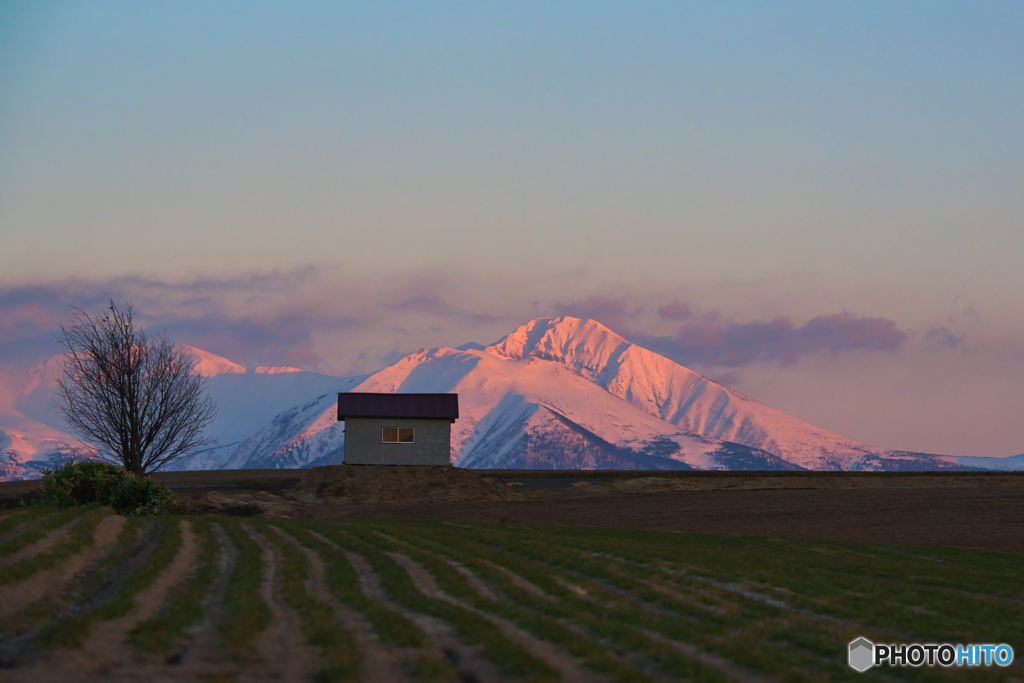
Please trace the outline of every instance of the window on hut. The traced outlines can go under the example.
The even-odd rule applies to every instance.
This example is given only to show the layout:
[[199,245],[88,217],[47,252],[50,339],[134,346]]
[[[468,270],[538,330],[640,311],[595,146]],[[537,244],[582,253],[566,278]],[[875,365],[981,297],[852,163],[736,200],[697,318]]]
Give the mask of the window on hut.
[[382,427],[382,443],[415,443],[415,428],[411,427]]

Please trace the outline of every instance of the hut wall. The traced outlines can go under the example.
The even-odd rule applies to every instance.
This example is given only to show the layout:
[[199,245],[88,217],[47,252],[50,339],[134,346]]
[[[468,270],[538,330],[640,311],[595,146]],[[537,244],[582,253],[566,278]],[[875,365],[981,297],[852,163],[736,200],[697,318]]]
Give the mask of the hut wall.
[[[362,418],[348,417],[345,421],[344,463],[351,465],[361,464],[370,465],[450,465],[450,421],[434,419],[378,418]],[[415,443],[382,443],[382,427],[415,427]]]

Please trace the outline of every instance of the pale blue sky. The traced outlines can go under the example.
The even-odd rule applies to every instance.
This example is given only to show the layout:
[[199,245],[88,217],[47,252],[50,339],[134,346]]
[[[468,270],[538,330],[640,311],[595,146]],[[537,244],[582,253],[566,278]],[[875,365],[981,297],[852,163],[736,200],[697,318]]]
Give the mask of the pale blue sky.
[[[948,425],[966,396],[999,436],[982,455],[1024,452],[1024,428],[1013,427],[1021,411],[1024,349],[1024,163],[1024,5],[1018,2],[412,3],[0,2],[0,294],[2,343],[43,333],[51,318],[18,313],[27,284],[62,292],[111,290],[148,302],[149,285],[130,285],[123,275],[200,292],[194,299],[151,298],[161,321],[260,317],[241,283],[314,271],[334,297],[285,288],[277,305],[336,320],[362,320],[341,298],[409,312],[411,291],[445,300],[414,325],[392,320],[361,328],[334,323],[311,335],[308,363],[333,372],[362,369],[418,347],[478,340],[592,297],[621,302],[618,322],[636,335],[673,336],[679,323],[654,313],[672,301],[691,302],[696,315],[742,325],[787,316],[795,329],[817,316],[841,313],[890,320],[908,336],[899,350],[846,351],[785,365],[760,361],[726,377],[744,391],[812,421],[882,445],[934,450],[953,439],[963,452],[974,439]],[[828,385],[842,396],[846,382],[858,388],[826,409],[808,387]],[[891,420],[871,410],[871,396],[893,396]],[[939,406],[936,388],[954,376],[958,390]],[[250,355],[273,363],[274,345]],[[913,419],[898,413],[918,397]],[[188,306],[218,300],[201,314]]]

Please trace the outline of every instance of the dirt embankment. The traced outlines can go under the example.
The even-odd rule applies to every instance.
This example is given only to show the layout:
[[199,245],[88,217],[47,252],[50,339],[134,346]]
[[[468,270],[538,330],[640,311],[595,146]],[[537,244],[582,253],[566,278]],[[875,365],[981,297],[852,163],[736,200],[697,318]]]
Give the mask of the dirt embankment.
[[[818,538],[882,543],[936,545],[1024,551],[1024,473],[923,472],[919,473],[469,470],[449,467],[332,466],[300,470],[249,470],[169,473],[154,475],[202,512],[238,516],[313,518],[358,517],[389,519],[430,519],[625,527],[663,530]],[[0,483],[0,501],[12,485],[22,496],[30,482]]]
[[[362,504],[341,496],[295,501],[295,516],[443,520],[622,527],[643,529],[830,539],[890,544],[928,545],[1024,551],[1024,473],[797,473],[725,472],[721,473],[468,471],[450,468],[464,477],[477,477],[494,495],[475,500],[465,497],[452,502],[394,495],[381,504],[367,493]],[[370,473],[384,481],[388,474],[381,470]]]
[[449,503],[471,501],[497,501],[502,497],[480,476],[471,470],[447,466],[342,466],[312,467],[288,496],[300,501],[323,501],[338,504],[364,504],[409,502],[424,503]]

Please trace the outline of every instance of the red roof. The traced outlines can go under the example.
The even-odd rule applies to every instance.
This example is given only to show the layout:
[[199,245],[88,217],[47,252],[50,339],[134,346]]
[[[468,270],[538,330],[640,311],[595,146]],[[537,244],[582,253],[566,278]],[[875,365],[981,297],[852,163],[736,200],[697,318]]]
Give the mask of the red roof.
[[338,393],[338,421],[344,420],[348,417],[373,418],[441,419],[453,421],[459,417],[457,394],[376,393]]

